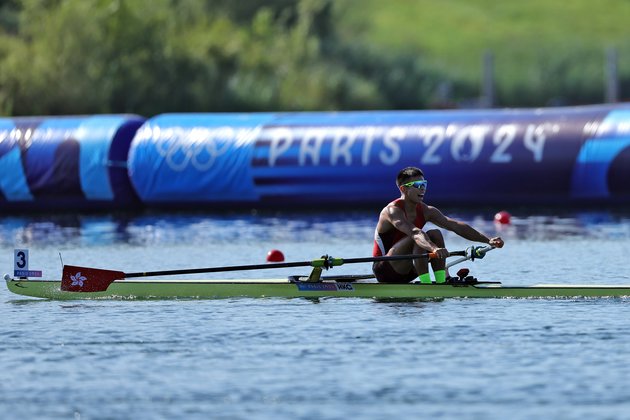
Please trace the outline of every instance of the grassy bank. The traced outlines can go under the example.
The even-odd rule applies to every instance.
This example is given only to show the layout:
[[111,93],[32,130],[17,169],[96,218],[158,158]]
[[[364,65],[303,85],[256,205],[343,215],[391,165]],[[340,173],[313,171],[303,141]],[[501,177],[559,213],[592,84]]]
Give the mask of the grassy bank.
[[[630,31],[628,25],[630,2],[622,0],[606,0],[596,3],[586,0],[559,2],[540,0],[521,1],[459,0],[434,1],[428,0],[390,0],[386,2],[374,0],[349,0],[337,5],[343,8],[342,23],[338,26],[344,39],[349,42],[365,44],[379,50],[416,54],[450,76],[469,82],[480,81],[482,56],[486,50],[494,54],[496,80],[504,95],[518,90],[518,86],[529,86],[529,91],[541,89],[551,80],[561,84],[580,78],[602,82],[597,86],[582,86],[591,89],[603,89],[605,52],[607,48],[617,48],[619,55],[619,70],[622,75],[630,75]],[[581,86],[576,80],[574,89]],[[624,96],[630,96],[626,88]]]

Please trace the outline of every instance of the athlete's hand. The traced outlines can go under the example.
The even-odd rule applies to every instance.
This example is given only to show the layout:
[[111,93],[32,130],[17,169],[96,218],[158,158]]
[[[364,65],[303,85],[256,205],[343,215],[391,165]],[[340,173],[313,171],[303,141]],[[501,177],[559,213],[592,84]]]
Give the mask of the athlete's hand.
[[488,244],[496,248],[502,248],[504,245],[504,241],[499,237],[493,237],[495,238],[491,238]]
[[449,251],[445,248],[435,248],[432,253],[435,255],[435,258],[442,259],[444,259],[450,256],[450,255]]

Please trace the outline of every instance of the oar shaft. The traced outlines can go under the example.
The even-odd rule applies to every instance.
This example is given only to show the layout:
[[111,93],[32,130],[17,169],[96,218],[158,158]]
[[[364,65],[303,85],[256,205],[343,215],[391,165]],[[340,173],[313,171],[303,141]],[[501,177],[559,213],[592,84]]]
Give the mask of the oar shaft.
[[262,269],[285,268],[307,266],[311,266],[314,261],[303,261],[299,262],[273,263],[250,265],[229,266],[219,267],[213,267],[189,269],[170,270],[143,272],[125,273],[125,278],[157,276],[180,275],[190,274],[211,273],[217,272],[240,271]]
[[[357,258],[347,259],[343,259],[343,264],[351,263],[374,262],[381,261],[404,260],[413,259],[430,258],[434,258],[437,256],[433,253],[425,253],[423,254],[410,254],[389,256],[373,257]],[[455,251],[449,253],[449,256],[462,256],[466,255],[466,251]]]
[[389,256],[371,257],[356,258],[342,259],[343,264],[370,262],[386,261],[399,260],[418,259],[430,257],[430,254],[426,253],[427,254],[410,254]]
[[[319,259],[308,261],[304,261],[281,263],[272,263],[249,265],[198,268],[192,269],[168,270],[144,272],[123,273],[125,278],[178,275],[237,271],[301,267],[307,266],[329,268],[346,264],[369,262],[397,260],[428,258],[434,257],[434,253],[425,253],[423,254],[413,254],[390,256],[356,258],[344,259],[325,256]],[[449,254],[452,255],[465,255],[465,251],[456,251]]]

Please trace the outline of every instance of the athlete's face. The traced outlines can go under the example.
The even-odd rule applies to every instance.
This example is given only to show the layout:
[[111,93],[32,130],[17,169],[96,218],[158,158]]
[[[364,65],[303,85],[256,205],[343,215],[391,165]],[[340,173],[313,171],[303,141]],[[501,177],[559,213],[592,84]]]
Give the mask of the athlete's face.
[[422,201],[426,192],[427,185],[427,181],[422,176],[417,178],[412,179],[405,183],[401,185],[401,191],[410,199],[418,202]]

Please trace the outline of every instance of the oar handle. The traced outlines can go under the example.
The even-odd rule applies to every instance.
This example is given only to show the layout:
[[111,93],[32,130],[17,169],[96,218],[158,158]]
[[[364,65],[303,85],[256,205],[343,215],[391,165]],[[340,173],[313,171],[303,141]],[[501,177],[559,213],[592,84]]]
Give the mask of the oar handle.
[[446,267],[449,268],[453,266],[468,260],[480,259],[484,257],[486,253],[496,248],[490,245],[486,246],[472,246],[467,250],[462,252],[463,257],[449,263]]

